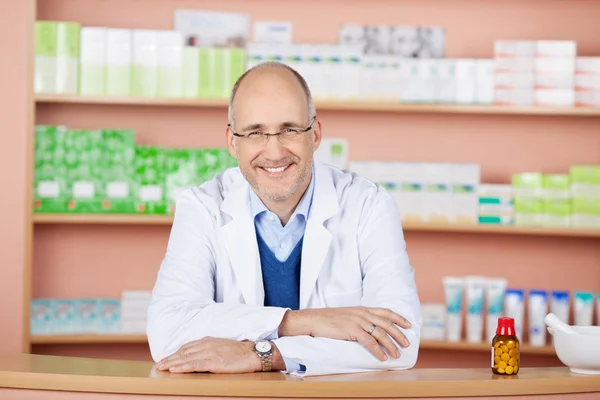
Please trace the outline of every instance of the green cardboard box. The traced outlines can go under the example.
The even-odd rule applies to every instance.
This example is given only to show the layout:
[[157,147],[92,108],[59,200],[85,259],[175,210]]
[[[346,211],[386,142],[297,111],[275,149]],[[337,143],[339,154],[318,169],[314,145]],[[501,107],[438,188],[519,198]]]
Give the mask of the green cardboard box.
[[572,226],[580,228],[593,228],[595,229],[600,228],[600,197],[588,198],[573,198],[573,205]]
[[35,26],[35,46],[34,89],[35,93],[56,93],[57,49],[57,35],[58,23],[51,21],[36,21]]
[[35,131],[34,179],[34,188],[33,203],[34,211],[42,213],[64,212],[66,211],[69,194],[67,187],[67,171],[65,163],[64,142],[67,128],[63,126],[55,126],[37,125]]
[[134,170],[135,146],[135,135],[133,131],[128,129],[106,129],[102,131],[102,175],[103,195],[102,208],[103,212],[112,213],[131,213],[135,212],[134,201]]
[[199,49],[199,98],[212,98],[217,97],[216,90],[218,79],[215,75],[216,71],[216,56],[217,52],[215,48],[205,47]]
[[520,174],[513,175],[512,182],[515,194],[515,199],[541,199],[543,195],[543,175],[540,173],[522,173]]
[[102,187],[102,168],[101,164],[102,146],[102,130],[67,130],[65,140],[65,162],[67,169],[67,182],[70,196],[67,206],[67,211],[77,213],[97,213],[102,212],[102,202],[103,198]]
[[517,198],[515,201],[515,224],[525,226],[541,226],[544,222],[544,203],[542,199],[522,198]]
[[572,202],[569,200],[544,200],[544,225],[549,226],[567,227],[571,225],[572,209]]
[[135,154],[135,182],[136,186],[135,197],[135,212],[145,214],[166,214],[165,191],[165,149],[157,147],[147,146],[137,146]]
[[200,48],[188,46],[183,48],[183,98],[200,98],[200,84],[199,80],[200,76]]
[[566,200],[570,199],[571,195],[571,190],[570,178],[568,174],[543,174],[543,192],[545,200]]
[[570,169],[570,176],[572,196],[575,198],[582,198],[591,197],[595,198],[600,197],[600,166],[596,165],[591,165],[587,166],[572,166]]
[[65,94],[78,94],[78,88],[79,65],[80,49],[80,24],[75,22],[59,22],[57,25],[57,53],[56,60],[57,64],[56,71],[56,93]]
[[186,189],[195,186],[196,177],[196,173],[194,152],[189,149],[170,149],[166,151],[165,164],[165,185],[167,208],[167,213],[171,214],[175,212],[176,200],[180,193]]

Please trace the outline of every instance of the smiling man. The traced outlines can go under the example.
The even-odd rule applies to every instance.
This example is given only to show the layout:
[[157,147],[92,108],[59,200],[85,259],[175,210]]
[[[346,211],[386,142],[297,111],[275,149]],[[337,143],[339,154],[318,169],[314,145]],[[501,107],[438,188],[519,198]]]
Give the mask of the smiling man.
[[238,159],[239,168],[230,169],[198,187],[187,190],[179,197],[167,251],[159,271],[148,316],[148,336],[151,352],[159,370],[175,372],[238,373],[275,370],[304,375],[406,369],[414,366],[418,353],[422,320],[413,269],[409,263],[397,205],[383,188],[353,174],[317,162],[312,158],[321,141],[322,132],[309,89],[303,78],[293,69],[279,63],[263,63],[245,73],[234,86],[230,100],[227,142],[231,154]]

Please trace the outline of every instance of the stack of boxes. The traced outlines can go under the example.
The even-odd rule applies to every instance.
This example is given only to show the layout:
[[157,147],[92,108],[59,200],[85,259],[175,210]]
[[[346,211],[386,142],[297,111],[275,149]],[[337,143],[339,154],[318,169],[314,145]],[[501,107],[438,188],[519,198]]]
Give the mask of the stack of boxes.
[[576,106],[585,107],[600,107],[600,57],[579,57],[576,59],[575,82],[575,100]]
[[36,93],[55,94],[76,94],[78,90],[78,69],[80,53],[80,24],[72,22],[62,22],[38,21],[35,28],[35,60],[34,89]]
[[478,164],[426,163],[380,162],[353,161],[349,167],[352,171],[380,185],[388,190],[399,206],[403,222],[428,223],[452,223],[473,224],[477,223],[478,208],[477,190],[480,180],[480,170]]
[[210,48],[186,47],[181,32],[170,31],[117,29],[100,27],[81,27],[76,23],[66,22],[36,21],[35,93],[77,94],[95,96],[128,96],[182,98],[227,98],[234,83],[245,70],[245,50],[237,48]]
[[538,106],[552,106],[573,107],[575,103],[574,89],[576,50],[576,43],[573,41],[537,41],[536,46],[535,73],[535,104]]
[[84,298],[82,299],[34,299],[31,303],[31,317],[30,330],[32,335],[84,334],[106,334],[117,333],[121,332],[120,321],[120,299],[96,299]]
[[41,212],[106,213],[127,213],[162,214],[174,212],[175,201],[181,190],[201,184],[228,168],[236,166],[237,162],[225,148],[203,149],[169,149],[147,146],[136,146],[134,131],[126,129],[71,130],[63,126],[40,126],[36,127],[34,211]]
[[543,226],[544,216],[543,187],[543,175],[540,173],[522,173],[513,175],[512,180],[513,189],[515,194],[515,224],[526,226]]
[[514,191],[512,186],[508,184],[480,184],[478,194],[478,205],[479,209],[478,222],[481,224],[504,225],[510,225],[514,223],[515,216],[514,195]]
[[574,105],[574,86],[576,45],[575,41],[496,41],[494,50],[496,66],[495,99],[496,104],[523,106],[561,106],[568,107]]
[[535,56],[535,42],[531,41],[495,41],[494,46],[495,66],[496,70],[495,79],[495,103],[502,105],[531,106],[534,101],[534,91],[535,83],[534,78]]
[[573,213],[572,218],[572,226],[580,228],[600,228],[600,166],[573,166],[570,170],[570,174],[572,198],[572,209]]
[[542,225],[554,227],[569,227],[571,223],[572,208],[570,179],[568,174],[544,174],[542,179],[543,199],[543,216]]
[[123,291],[121,299],[121,309],[120,332],[127,334],[146,333],[147,317],[147,311],[151,301],[152,295],[151,291]]

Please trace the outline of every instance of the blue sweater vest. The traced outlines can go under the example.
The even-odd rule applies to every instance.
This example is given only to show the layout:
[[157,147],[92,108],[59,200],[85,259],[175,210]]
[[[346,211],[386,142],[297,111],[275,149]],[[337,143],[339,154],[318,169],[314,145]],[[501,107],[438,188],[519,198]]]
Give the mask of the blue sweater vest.
[[260,257],[265,295],[264,305],[269,306],[287,308],[294,310],[299,310],[299,291],[300,281],[301,259],[303,236],[298,242],[287,259],[283,262],[279,261],[257,232],[257,239]]

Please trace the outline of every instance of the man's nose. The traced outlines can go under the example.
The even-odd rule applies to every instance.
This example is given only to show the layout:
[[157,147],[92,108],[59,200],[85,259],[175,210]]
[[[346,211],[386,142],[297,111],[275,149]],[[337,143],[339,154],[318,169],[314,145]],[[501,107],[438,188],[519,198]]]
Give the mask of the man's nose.
[[280,140],[278,135],[269,135],[267,142],[264,146],[263,151],[263,155],[272,160],[278,160],[284,157],[286,153],[286,149],[282,144]]

